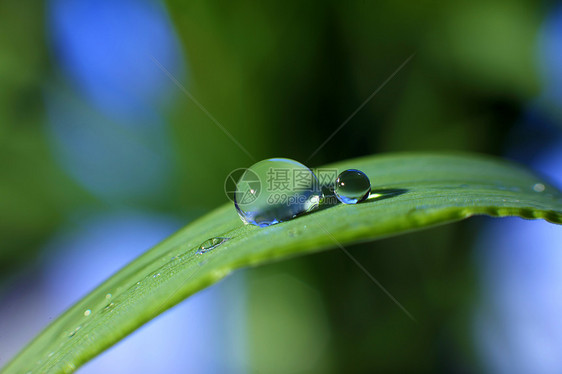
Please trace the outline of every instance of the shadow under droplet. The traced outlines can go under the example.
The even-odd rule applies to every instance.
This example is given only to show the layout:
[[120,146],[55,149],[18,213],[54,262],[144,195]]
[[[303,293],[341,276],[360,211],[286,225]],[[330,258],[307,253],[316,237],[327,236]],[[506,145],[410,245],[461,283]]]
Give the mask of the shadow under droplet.
[[[408,189],[396,188],[389,188],[385,189],[380,189],[372,190],[367,198],[363,201],[357,204],[362,204],[374,202],[399,196],[408,192]],[[336,196],[332,189],[323,189],[324,196],[320,203],[318,208],[316,211],[327,209],[337,205],[341,205],[342,204]]]
[[407,189],[396,188],[392,189],[379,189],[371,191],[368,198],[359,204],[370,202],[373,202],[391,198],[397,197],[410,191]]

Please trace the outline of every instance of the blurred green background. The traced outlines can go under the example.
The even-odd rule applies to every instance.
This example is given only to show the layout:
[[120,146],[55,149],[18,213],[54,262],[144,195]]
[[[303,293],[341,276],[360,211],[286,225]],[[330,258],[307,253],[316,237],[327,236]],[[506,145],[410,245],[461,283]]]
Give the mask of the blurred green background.
[[[4,303],[17,303],[28,279],[43,268],[46,258],[58,255],[49,241],[61,231],[70,232],[83,217],[129,211],[173,217],[182,225],[228,201],[222,188],[228,172],[268,157],[289,157],[315,167],[334,161],[378,153],[417,150],[465,150],[503,156],[531,164],[534,155],[560,135],[560,97],[546,92],[553,73],[560,69],[550,64],[545,22],[557,11],[553,3],[530,1],[508,2],[496,0],[446,1],[256,2],[189,2],[169,0],[164,4],[139,1],[164,13],[176,54],[140,47],[139,56],[148,72],[121,82],[141,82],[129,92],[116,85],[111,98],[104,90],[92,91],[93,85],[127,74],[127,64],[112,72],[111,49],[89,52],[112,41],[111,34],[72,32],[82,22],[93,27],[113,9],[105,3],[85,2],[82,12],[99,7],[106,10],[86,20],[60,21],[78,11],[63,0],[43,2],[4,0],[0,4],[0,295]],[[255,373],[478,372],[483,369],[471,336],[471,313],[479,291],[471,247],[484,220],[475,220],[351,247],[355,256],[419,321],[414,323],[340,251],[332,251],[246,271],[240,296],[246,300],[244,317],[245,369]],[[248,157],[153,61],[159,61],[254,158]],[[318,147],[414,53],[414,57],[316,154]],[[136,15],[131,1],[121,1],[123,12],[114,17],[125,28]],[[129,93],[138,99],[129,111],[113,105]],[[84,78],[95,63],[107,64],[94,83]],[[130,23],[150,34],[152,23]],[[158,89],[141,83],[149,75]],[[89,144],[89,136],[112,140]],[[145,112],[145,100],[153,105]],[[88,123],[76,125],[76,118]]]

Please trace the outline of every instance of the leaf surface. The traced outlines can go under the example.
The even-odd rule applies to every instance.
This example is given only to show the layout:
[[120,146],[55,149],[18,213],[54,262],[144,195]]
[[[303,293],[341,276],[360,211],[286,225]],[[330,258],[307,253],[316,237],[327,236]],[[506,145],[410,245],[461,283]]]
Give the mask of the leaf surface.
[[[562,224],[562,194],[546,182],[521,167],[499,159],[467,154],[406,153],[365,157],[326,166],[341,171],[350,168],[360,169],[370,177],[373,193],[367,201],[354,205],[339,204],[266,228],[244,225],[239,218],[232,203],[227,204],[188,225],[129,264],[77,303],[51,324],[2,370],[7,373],[46,372],[71,372],[148,321],[189,296],[221,279],[236,269],[336,247],[338,242],[345,245],[355,242],[373,240],[463,219],[473,215],[518,216],[525,218],[541,218],[554,223]],[[231,238],[207,253],[197,254],[200,244],[212,237],[227,237]]]

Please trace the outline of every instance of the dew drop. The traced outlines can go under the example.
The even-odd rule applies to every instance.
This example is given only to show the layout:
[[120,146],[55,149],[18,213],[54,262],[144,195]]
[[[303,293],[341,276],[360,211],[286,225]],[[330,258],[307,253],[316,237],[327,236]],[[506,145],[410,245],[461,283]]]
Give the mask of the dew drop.
[[110,293],[106,294],[105,297],[106,299],[110,299],[112,296],[112,294]]
[[84,311],[84,316],[86,316],[86,317],[90,315],[91,314],[91,310],[89,309],[88,309]]
[[160,276],[161,274],[162,273],[157,273],[153,275],[153,278],[156,278]]
[[541,183],[537,183],[532,186],[534,187],[532,187],[535,192],[544,192],[545,190],[545,185]]
[[339,174],[338,178],[336,179],[334,192],[340,201],[345,204],[356,204],[366,199],[369,195],[371,188],[369,178],[361,171],[354,169],[348,169]]
[[71,337],[75,336],[76,333],[80,330],[81,326],[76,327],[72,332],[70,332],[68,336]]
[[203,261],[202,261],[199,263],[198,264],[199,267],[201,267],[207,263],[208,261],[209,260],[205,260]]
[[307,226],[305,225],[301,227],[290,228],[292,229],[288,230],[287,235],[290,237],[296,237],[300,235],[307,230]]
[[214,237],[203,242],[199,247],[196,253],[197,254],[203,254],[212,250],[227,241],[231,239],[227,237]]
[[108,312],[113,309],[113,307],[116,305],[112,302],[108,304],[103,308],[102,312]]
[[322,195],[322,191],[316,176],[308,167],[296,161],[285,158],[273,158],[258,162],[245,171],[237,182],[234,197],[235,206],[243,222],[261,227],[265,227],[292,219],[302,214],[318,208]]

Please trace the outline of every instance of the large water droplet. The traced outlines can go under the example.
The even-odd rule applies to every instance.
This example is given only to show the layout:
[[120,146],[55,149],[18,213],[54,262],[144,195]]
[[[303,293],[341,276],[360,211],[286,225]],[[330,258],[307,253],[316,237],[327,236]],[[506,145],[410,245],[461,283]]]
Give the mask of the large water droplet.
[[355,204],[364,200],[368,197],[371,189],[370,181],[366,174],[356,169],[349,169],[340,173],[335,183],[335,187],[334,192],[340,201],[345,204]]
[[202,243],[197,251],[196,254],[202,254],[210,251],[222,244],[230,239],[231,238],[225,237],[215,237],[210,239],[209,239]]
[[301,214],[314,210],[318,207],[322,194],[316,175],[306,166],[294,160],[283,158],[273,158],[256,163],[244,172],[237,183],[234,198],[236,208],[242,220],[247,224],[251,224],[263,227],[292,219]]

